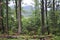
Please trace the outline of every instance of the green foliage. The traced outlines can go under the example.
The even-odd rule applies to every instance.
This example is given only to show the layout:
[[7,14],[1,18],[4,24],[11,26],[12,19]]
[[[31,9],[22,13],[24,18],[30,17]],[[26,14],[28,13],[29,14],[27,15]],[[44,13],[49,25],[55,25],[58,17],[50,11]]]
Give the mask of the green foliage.
[[[38,0],[34,0],[35,3],[35,10],[32,11],[32,15],[29,16],[29,17],[24,17],[24,16],[22,16],[22,33],[24,33],[24,34],[41,34],[41,15],[40,15],[41,13],[40,13],[39,3]],[[53,33],[54,31],[56,31],[56,35],[60,35],[60,31],[59,30],[60,30],[60,10],[54,11],[53,13],[52,8],[50,6],[51,10],[50,10],[47,13],[48,14],[48,24],[51,33]],[[9,6],[8,9],[9,11],[8,11],[8,27],[9,27],[9,31],[11,34],[12,32],[17,32],[18,31],[18,23],[16,18],[16,13],[14,9],[12,9]],[[3,23],[4,25],[3,26],[6,27],[6,4],[5,4],[5,1],[4,0],[2,5],[2,9],[3,11],[2,11],[2,15],[3,15]],[[25,10],[24,11],[22,6],[22,12],[26,12]],[[45,22],[46,20],[44,20]],[[43,16],[46,17],[46,16]],[[52,5],[52,4],[51,4]],[[46,14],[45,14],[46,15]],[[46,24],[46,23],[45,24]]]
[[[22,32],[26,30],[28,30],[28,32],[35,31],[37,34],[38,29],[40,25],[39,20],[32,20],[34,19],[38,19],[36,18],[31,17],[29,18],[22,18],[22,26],[23,30],[22,28],[23,31]],[[26,33],[27,33],[27,32],[26,31]]]
[[60,40],[60,36],[56,36],[52,39],[55,40]]

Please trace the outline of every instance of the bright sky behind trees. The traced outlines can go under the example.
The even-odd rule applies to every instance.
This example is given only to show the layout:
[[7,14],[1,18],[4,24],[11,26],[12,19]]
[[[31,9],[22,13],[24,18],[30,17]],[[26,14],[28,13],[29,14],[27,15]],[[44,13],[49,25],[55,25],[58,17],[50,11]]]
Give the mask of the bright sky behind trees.
[[[22,3],[22,7],[28,5],[35,6],[32,4],[34,4],[33,0],[23,0]],[[9,6],[11,6],[15,5],[12,1],[8,2],[10,3]]]
[[[23,7],[28,5],[29,6],[35,7],[34,6],[34,0],[22,0],[22,5],[21,6]],[[10,1],[9,4],[10,7],[15,5],[16,4],[12,1]],[[47,9],[50,10],[50,8]]]

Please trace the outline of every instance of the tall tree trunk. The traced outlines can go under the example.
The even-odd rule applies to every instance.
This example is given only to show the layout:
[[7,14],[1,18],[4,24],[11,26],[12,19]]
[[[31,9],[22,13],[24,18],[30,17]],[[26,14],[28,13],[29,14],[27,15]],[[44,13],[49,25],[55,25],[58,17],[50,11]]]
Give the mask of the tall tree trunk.
[[20,34],[22,30],[21,29],[22,24],[21,23],[21,0],[18,0],[18,21],[19,25],[18,30],[18,34]]
[[1,11],[2,15],[1,13],[2,17],[2,22],[1,20],[2,24],[2,33],[4,33],[5,32],[3,22],[3,7]]
[[48,19],[47,8],[47,0],[45,0],[45,7],[46,19],[46,23],[48,34],[49,36],[50,32],[48,24]]
[[1,5],[2,1],[3,0],[0,0],[0,31],[2,27],[2,14],[1,16],[2,12],[1,14],[2,7],[2,3]]
[[45,27],[44,20],[44,0],[41,0],[41,15],[42,21],[41,19],[42,23],[42,36],[45,32],[44,31],[44,25]]
[[6,0],[6,33],[8,33],[8,0]]
[[53,20],[54,24],[53,22],[54,31],[53,29],[53,34],[57,34],[56,33],[57,21],[55,14],[55,0],[53,0],[53,10],[54,22]]
[[15,8],[16,12],[16,20],[17,18],[17,0],[15,0],[16,6]]
[[4,29],[3,22],[3,10],[2,5],[3,7],[2,3],[3,5],[3,0],[0,0],[0,27],[2,31],[2,33],[4,33]]
[[16,22],[17,22],[16,24],[17,28],[19,24],[18,21],[18,11],[17,10],[18,6],[18,2],[19,1],[15,0],[15,5],[16,17]]
[[4,33],[5,32],[3,22],[3,0],[2,0],[2,4],[1,2],[2,6],[1,4],[1,10],[2,22],[1,20],[2,24],[2,33]]

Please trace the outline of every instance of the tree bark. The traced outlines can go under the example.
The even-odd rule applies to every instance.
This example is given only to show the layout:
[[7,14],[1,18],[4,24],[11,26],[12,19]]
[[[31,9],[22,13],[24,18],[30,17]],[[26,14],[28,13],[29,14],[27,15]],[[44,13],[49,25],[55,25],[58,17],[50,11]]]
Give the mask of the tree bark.
[[21,31],[22,26],[21,21],[21,0],[18,0],[18,24],[19,22],[18,30],[18,34],[20,34],[22,30]]
[[2,14],[1,16],[2,12],[1,14],[2,6],[1,8],[2,4],[1,5],[2,1],[3,0],[0,0],[0,31],[2,27]]
[[42,23],[42,36],[45,32],[44,31],[44,24],[45,26],[44,21],[44,0],[41,0],[41,17],[42,21],[41,19]]
[[6,0],[6,33],[8,33],[8,0]]
[[47,8],[47,0],[45,0],[45,7],[46,19],[46,23],[48,34],[49,36],[50,32],[48,23],[48,19]]
[[54,29],[53,34],[57,34],[56,33],[57,21],[55,14],[55,0],[53,0],[53,9],[54,21],[53,25]]
[[17,0],[15,0],[16,8],[15,6],[16,14],[16,20],[17,18]]

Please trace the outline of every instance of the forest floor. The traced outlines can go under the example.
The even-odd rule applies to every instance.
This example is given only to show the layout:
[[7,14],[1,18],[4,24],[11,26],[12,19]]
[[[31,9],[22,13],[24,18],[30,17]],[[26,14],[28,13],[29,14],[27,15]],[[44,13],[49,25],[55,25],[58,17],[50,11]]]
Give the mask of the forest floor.
[[[25,39],[20,38],[16,39],[10,39],[4,38],[0,38],[0,40],[27,40]],[[56,36],[53,40],[60,40],[60,36]],[[29,38],[28,40],[40,40],[38,39],[33,39]]]
[[[0,39],[1,40],[26,40],[26,39],[22,39],[21,38],[17,39]],[[40,40],[38,39],[28,39],[29,40]]]
[[[19,37],[15,38],[0,38],[0,40],[41,40],[39,38],[35,38],[37,35],[30,36],[28,35],[20,35]],[[53,40],[60,40],[60,36],[54,36]],[[32,38],[33,36],[34,38]],[[16,36],[16,35],[15,34],[15,36]]]

